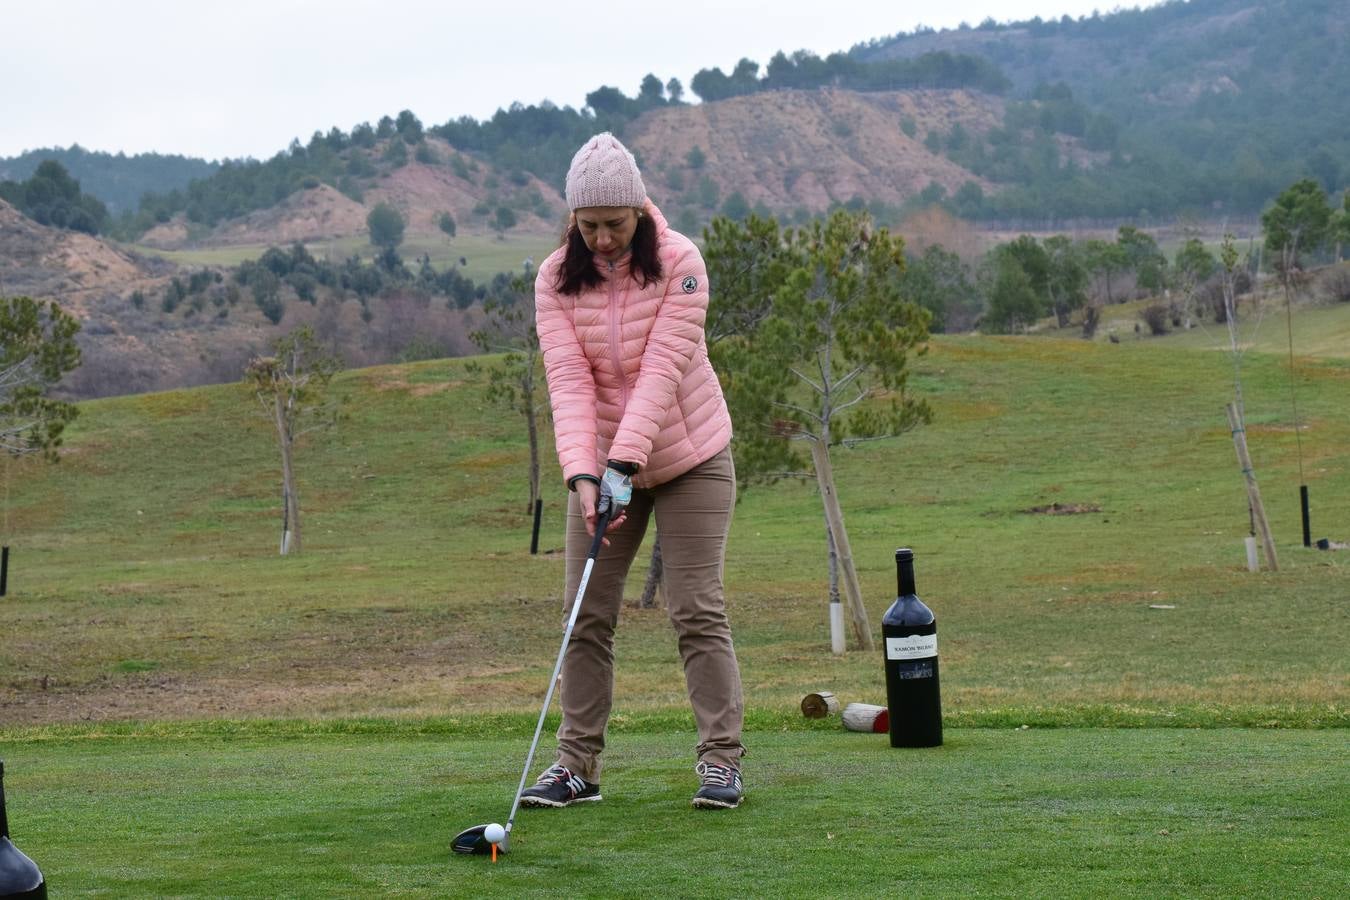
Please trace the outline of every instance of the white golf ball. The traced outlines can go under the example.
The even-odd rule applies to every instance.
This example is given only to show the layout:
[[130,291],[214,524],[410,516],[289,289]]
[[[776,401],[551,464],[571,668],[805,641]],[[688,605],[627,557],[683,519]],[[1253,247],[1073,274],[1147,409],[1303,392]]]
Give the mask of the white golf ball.
[[505,830],[503,826],[497,823],[493,823],[486,826],[484,832],[484,836],[489,843],[498,844],[504,840],[505,836]]

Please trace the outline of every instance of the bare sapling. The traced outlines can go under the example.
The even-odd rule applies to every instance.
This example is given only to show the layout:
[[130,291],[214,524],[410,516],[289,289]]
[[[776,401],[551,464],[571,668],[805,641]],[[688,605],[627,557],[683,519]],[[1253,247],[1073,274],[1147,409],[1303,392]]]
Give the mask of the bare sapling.
[[1179,299],[1177,314],[1180,320],[1180,326],[1189,331],[1195,325],[1196,311],[1196,298],[1201,286],[1214,274],[1216,263],[1212,255],[1200,239],[1196,230],[1188,226],[1184,232],[1185,242],[1177,251],[1170,273],[1172,288]]
[[[1278,559],[1254,472],[1247,442],[1241,368],[1246,348],[1240,340],[1236,292],[1236,283],[1238,268],[1238,254],[1231,233],[1226,233],[1221,248],[1221,285],[1229,345],[1229,353],[1233,368],[1234,400],[1225,408],[1248,496],[1248,502],[1254,528],[1260,533],[1268,565],[1273,570],[1278,570]],[[1262,312],[1259,304],[1254,304],[1257,310],[1255,328],[1259,328]]]
[[485,394],[487,399],[511,410],[524,420],[528,441],[528,497],[525,514],[532,515],[541,496],[540,481],[540,423],[549,414],[540,345],[535,323],[534,285],[527,272],[514,275],[505,287],[484,302],[485,324],[469,336],[482,352],[502,354],[499,365],[473,362],[466,367],[470,373],[486,377]]
[[646,609],[658,607],[658,595],[662,589],[664,569],[659,532],[653,544],[651,557],[641,596],[639,602],[640,607]]
[[339,358],[324,351],[310,327],[304,326],[276,340],[273,347],[274,356],[253,358],[246,370],[246,379],[275,429],[281,458],[283,515],[279,554],[299,553],[302,549],[300,504],[293,457],[297,439],[310,432],[331,427],[337,420],[338,402],[328,394],[329,383],[342,366]]

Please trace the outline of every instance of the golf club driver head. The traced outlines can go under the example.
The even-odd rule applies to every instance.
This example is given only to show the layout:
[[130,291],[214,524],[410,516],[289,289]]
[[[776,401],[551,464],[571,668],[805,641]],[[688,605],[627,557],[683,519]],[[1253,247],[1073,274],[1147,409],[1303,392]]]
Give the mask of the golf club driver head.
[[[452,843],[452,848],[456,853],[480,855],[491,855],[492,845],[483,834],[488,825],[484,824],[465,829],[455,837]],[[510,840],[510,835],[508,831],[506,835],[497,845],[498,853],[503,854],[507,852]]]

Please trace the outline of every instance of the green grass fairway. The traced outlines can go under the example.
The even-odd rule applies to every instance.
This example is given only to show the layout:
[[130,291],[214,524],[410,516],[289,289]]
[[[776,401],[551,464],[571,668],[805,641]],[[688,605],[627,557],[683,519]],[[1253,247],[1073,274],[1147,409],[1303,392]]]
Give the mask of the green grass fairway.
[[237,731],[222,726],[136,737],[67,732],[61,737],[0,739],[8,767],[14,840],[43,866],[53,896],[307,897],[396,896],[433,897],[631,897],[658,891],[663,897],[1086,896],[1340,896],[1350,860],[1350,789],[1343,731],[954,729],[941,749],[892,750],[884,737],[835,730],[751,731],[747,801],[739,810],[715,813],[691,810],[693,734],[664,731],[613,734],[602,802],[559,811],[521,811],[511,853],[494,866],[486,857],[455,857],[447,846],[460,829],[506,818],[532,725],[521,718],[512,722],[334,727],[327,731],[282,725]]

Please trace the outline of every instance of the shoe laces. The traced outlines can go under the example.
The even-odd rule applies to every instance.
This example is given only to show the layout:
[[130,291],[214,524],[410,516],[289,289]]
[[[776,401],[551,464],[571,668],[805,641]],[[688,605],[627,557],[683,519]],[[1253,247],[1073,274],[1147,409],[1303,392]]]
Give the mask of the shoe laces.
[[560,764],[555,764],[543,772],[537,780],[536,784],[547,785],[558,783],[564,783],[571,791],[574,796],[583,791],[586,787],[585,780],[574,774],[567,768]]
[[739,779],[739,774],[735,768],[700,762],[696,767],[696,772],[701,776],[703,786],[724,787],[736,787],[736,783]]

